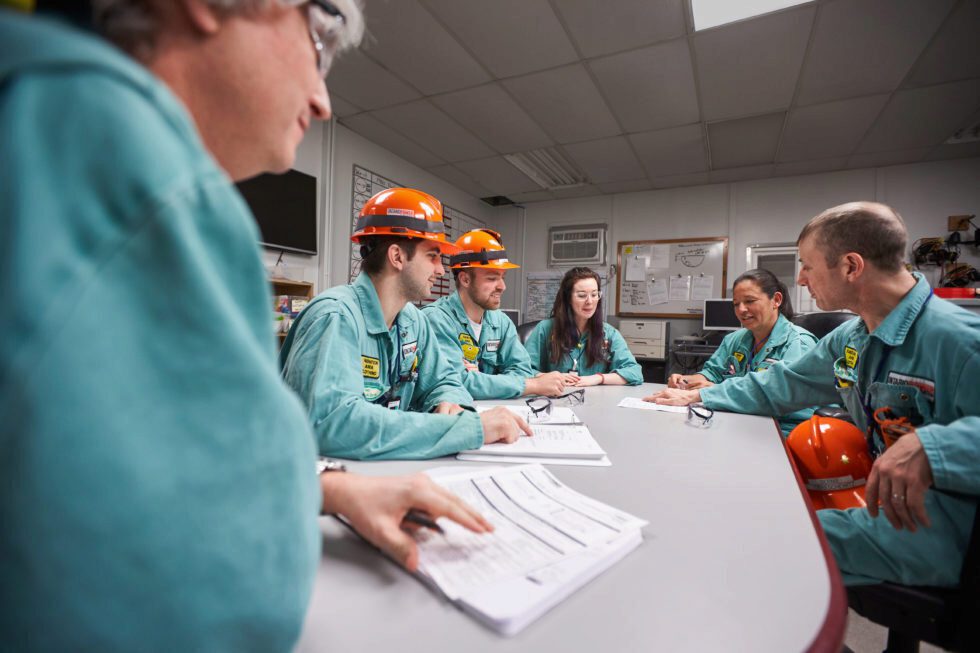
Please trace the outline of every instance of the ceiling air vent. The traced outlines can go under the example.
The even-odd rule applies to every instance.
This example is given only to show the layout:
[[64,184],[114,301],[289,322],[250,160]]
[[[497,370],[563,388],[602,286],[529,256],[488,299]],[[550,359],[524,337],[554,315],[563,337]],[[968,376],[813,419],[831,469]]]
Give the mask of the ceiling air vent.
[[553,190],[571,188],[583,185],[587,182],[586,178],[557,148],[543,148],[514,154],[503,155],[508,161],[531,179],[543,189]]
[[512,205],[516,203],[509,198],[501,195],[493,196],[479,198],[484,202],[492,206],[497,206]]
[[945,144],[960,144],[980,141],[980,119],[964,127],[959,129],[949,138],[945,142]]

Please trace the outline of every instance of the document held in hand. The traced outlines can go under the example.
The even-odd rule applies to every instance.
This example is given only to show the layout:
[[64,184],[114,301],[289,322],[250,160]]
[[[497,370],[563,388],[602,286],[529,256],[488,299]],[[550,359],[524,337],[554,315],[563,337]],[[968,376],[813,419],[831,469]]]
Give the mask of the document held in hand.
[[471,469],[443,468],[428,471],[435,481],[460,496],[482,513],[496,528],[492,534],[477,535],[446,519],[438,520],[444,534],[422,528],[416,532],[420,553],[419,575],[483,624],[504,635],[515,634],[642,543],[641,529],[647,522],[583,495],[565,486],[540,464],[511,467]]

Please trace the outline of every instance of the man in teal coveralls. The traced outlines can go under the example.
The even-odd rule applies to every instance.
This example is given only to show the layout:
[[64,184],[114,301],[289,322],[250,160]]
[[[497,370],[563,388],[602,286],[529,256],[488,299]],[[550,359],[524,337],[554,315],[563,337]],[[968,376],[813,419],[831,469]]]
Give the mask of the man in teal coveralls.
[[459,362],[464,386],[475,399],[508,399],[525,395],[559,396],[565,387],[562,374],[557,372],[536,375],[532,370],[528,354],[520,340],[513,322],[499,310],[502,293],[507,289],[504,279],[506,270],[520,268],[509,260],[498,233],[485,228],[466,232],[455,244],[463,251],[450,259],[457,291],[427,307],[423,313],[435,332],[448,360]]
[[400,525],[410,507],[455,519],[475,530],[486,530],[486,522],[422,475],[391,479],[339,473],[315,474],[315,441],[302,406],[279,378],[269,317],[270,289],[263,270],[254,220],[230,180],[289,168],[306,126],[331,115],[323,79],[333,51],[360,35],[360,11],[351,2],[240,2],[99,0],[99,27],[140,58],[141,65],[110,44],[65,26],[0,9],[0,298],[0,479],[0,651],[289,651],[299,636],[320,555],[319,511],[342,513],[361,534],[411,569],[417,565],[418,549]]
[[473,400],[464,388],[455,362],[440,355],[438,339],[413,303],[427,299],[438,276],[444,274],[441,255],[458,253],[458,248],[445,240],[441,202],[415,189],[397,188],[380,191],[363,206],[353,240],[362,246],[362,270],[353,284],[332,288],[313,300],[294,323],[280,353],[284,379],[306,402],[322,454],[358,459],[415,459],[441,456],[499,441],[512,442],[529,427],[518,417],[501,407],[481,414],[465,409]]
[[903,219],[889,206],[861,201],[829,209],[809,222],[799,237],[800,284],[807,286],[821,310],[849,309],[861,317],[840,326],[799,360],[700,390],[667,389],[649,398],[660,403],[681,405],[700,400],[710,408],[776,416],[812,404],[842,403],[860,428],[868,432],[876,453],[885,448],[878,417],[904,418],[911,429],[877,457],[866,484],[867,509],[823,510],[817,512],[847,584],[889,581],[912,585],[957,586],[980,494],[980,322],[980,317],[933,295],[925,278],[904,268],[907,234]]

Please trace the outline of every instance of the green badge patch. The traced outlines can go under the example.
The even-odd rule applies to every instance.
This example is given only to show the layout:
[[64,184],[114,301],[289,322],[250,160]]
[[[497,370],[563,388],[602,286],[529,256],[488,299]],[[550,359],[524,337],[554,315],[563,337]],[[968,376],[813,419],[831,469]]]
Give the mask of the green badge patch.
[[373,401],[377,399],[383,392],[382,388],[372,383],[365,385],[363,392],[364,397],[369,401]]
[[369,378],[378,379],[380,376],[380,363],[379,359],[362,355],[361,357],[362,363],[362,376]]
[[851,368],[855,368],[858,360],[858,354],[857,350],[851,347],[845,347],[844,354],[845,359],[847,367]]

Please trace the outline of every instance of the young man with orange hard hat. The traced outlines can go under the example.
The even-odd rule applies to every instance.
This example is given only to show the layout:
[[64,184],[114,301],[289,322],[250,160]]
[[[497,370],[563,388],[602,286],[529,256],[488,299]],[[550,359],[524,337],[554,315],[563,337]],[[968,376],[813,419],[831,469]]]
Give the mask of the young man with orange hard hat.
[[522,344],[511,320],[499,310],[502,294],[506,289],[504,278],[507,270],[520,267],[508,260],[506,251],[501,242],[499,233],[488,229],[478,229],[466,233],[457,240],[456,245],[461,251],[450,258],[457,291],[427,307],[423,313],[437,336],[447,359],[458,363],[464,386],[475,399],[507,399],[525,395],[560,395],[564,388],[563,375],[556,372],[535,376],[526,350]]
[[279,354],[284,378],[306,403],[322,454],[355,459],[416,459],[437,457],[499,441],[512,442],[530,427],[504,408],[478,414],[467,409],[473,399],[463,387],[458,368],[440,354],[436,336],[413,303],[429,298],[433,284],[444,272],[441,255],[458,253],[460,248],[445,239],[441,202],[428,194],[409,188],[391,188],[376,194],[362,208],[352,240],[361,245],[362,270],[353,284],[332,288],[315,298],[297,318]]

